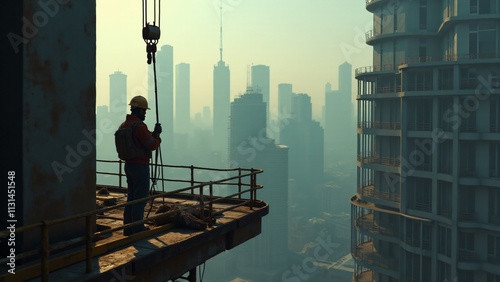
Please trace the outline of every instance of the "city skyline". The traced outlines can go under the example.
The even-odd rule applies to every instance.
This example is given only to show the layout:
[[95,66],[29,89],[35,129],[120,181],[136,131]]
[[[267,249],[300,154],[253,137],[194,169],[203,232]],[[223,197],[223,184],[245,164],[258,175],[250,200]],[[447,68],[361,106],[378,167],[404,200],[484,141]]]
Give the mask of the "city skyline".
[[[270,76],[271,114],[277,111],[277,95],[279,83],[292,83],[296,92],[310,93],[313,105],[313,115],[317,120],[321,115],[324,84],[328,82],[337,87],[337,66],[346,61],[352,64],[354,68],[371,65],[371,56],[369,48],[364,44],[366,30],[371,28],[371,20],[368,13],[363,12],[365,4],[362,0],[355,3],[348,1],[343,5],[349,8],[345,10],[336,9],[338,3],[323,2],[311,4],[302,0],[291,3],[283,1],[276,1],[271,4],[263,1],[233,1],[223,0],[223,30],[224,60],[231,68],[231,101],[238,95],[245,92],[247,84],[247,70],[249,66],[261,64],[270,66],[271,71]],[[195,5],[176,0],[162,3],[161,29],[162,33],[158,46],[169,45],[173,46],[174,64],[185,62],[191,64],[192,97],[191,114],[201,112],[204,106],[212,106],[212,69],[219,59],[219,1],[207,1]],[[140,1],[127,0],[121,1],[111,0],[97,3],[97,66],[96,70],[97,106],[106,104],[109,99],[107,91],[108,87],[107,75],[119,70],[128,75],[128,99],[137,94],[147,95],[147,70],[145,46],[140,33],[141,24]],[[351,28],[335,28],[343,21]],[[122,44],[126,44],[127,48],[118,48]],[[114,12],[119,7],[120,13]]]

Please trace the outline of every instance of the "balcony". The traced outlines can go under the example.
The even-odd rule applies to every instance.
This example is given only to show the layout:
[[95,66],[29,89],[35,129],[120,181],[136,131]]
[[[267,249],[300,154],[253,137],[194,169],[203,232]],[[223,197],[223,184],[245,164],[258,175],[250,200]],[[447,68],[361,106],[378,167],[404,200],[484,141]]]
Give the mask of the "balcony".
[[408,130],[415,131],[430,131],[432,130],[432,126],[431,122],[410,122],[412,123],[408,123]]
[[398,158],[382,157],[374,155],[370,156],[363,157],[359,156],[358,157],[358,161],[361,161],[362,163],[377,164],[386,166],[399,167],[401,163],[400,159]]
[[400,130],[401,128],[401,123],[399,122],[389,122],[371,121],[365,121],[361,122],[358,122],[358,128],[369,129],[377,129],[396,130]]
[[364,263],[368,265],[376,266],[390,271],[399,271],[399,261],[394,258],[388,258],[380,254],[375,251],[373,246],[373,242],[369,241],[359,244],[352,252],[353,258],[359,263]]
[[370,282],[374,281],[373,276],[373,271],[371,270],[366,270],[356,275],[355,273],[353,276],[352,282]]
[[380,234],[394,237],[399,235],[399,229],[396,227],[387,227],[381,226],[376,222],[375,221],[373,213],[368,214],[364,215],[356,219],[356,227],[357,227],[363,230],[367,231],[372,234]]
[[387,192],[385,191],[381,191],[375,190],[374,185],[369,185],[371,186],[366,186],[361,188],[361,195],[364,196],[390,201],[398,203],[401,201],[400,194]]
[[[407,57],[402,63],[397,66],[391,65],[377,65],[361,67],[355,70],[355,77],[357,78],[362,75],[376,74],[380,72],[397,72],[401,68],[407,67],[407,65],[417,65],[422,67],[426,67],[435,64],[440,64],[448,62],[458,62],[465,63],[471,60],[482,60],[486,63],[497,63],[500,58],[500,53],[493,54],[471,54],[449,55],[441,57],[424,56],[422,57]],[[469,87],[465,89],[475,89],[478,84],[463,80],[461,86]],[[370,39],[379,35],[375,31],[370,31],[365,34],[366,39]],[[493,83],[492,88],[496,88],[500,87],[499,83]],[[405,88],[403,91],[407,91]]]
[[429,240],[423,240],[419,238],[415,238],[411,237],[407,236],[409,237],[405,237],[405,243],[410,246],[427,250],[431,250],[431,241]]
[[427,202],[415,202],[413,208],[416,210],[428,212],[430,212],[432,211],[432,207],[431,203]]
[[472,262],[476,261],[476,253],[473,251],[469,250],[459,249],[459,253],[458,255],[459,261],[464,262]]
[[475,221],[475,213],[472,211],[459,211],[459,221],[462,221],[471,222]]
[[379,94],[396,93],[401,92],[402,88],[401,85],[393,85],[389,86],[385,86],[377,87],[375,90],[375,94]]
[[357,77],[364,74],[368,74],[378,72],[395,72],[397,69],[393,66],[395,65],[385,65],[379,66],[381,65],[377,65],[373,66],[368,66],[357,68],[355,71],[355,76]]
[[489,177],[494,178],[500,178],[500,170],[490,170],[489,175]]

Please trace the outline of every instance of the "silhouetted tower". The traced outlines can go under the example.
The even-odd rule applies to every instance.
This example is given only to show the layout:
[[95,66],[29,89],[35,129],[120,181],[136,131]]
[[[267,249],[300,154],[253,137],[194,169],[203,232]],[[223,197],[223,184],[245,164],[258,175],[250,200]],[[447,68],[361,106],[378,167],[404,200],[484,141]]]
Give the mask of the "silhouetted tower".
[[177,133],[189,133],[190,129],[190,65],[186,63],[181,63],[176,65],[176,74],[175,78],[176,82],[175,86],[176,92],[176,96],[175,103],[176,107],[175,114],[175,126],[174,131]]
[[[172,155],[174,146],[173,138],[167,138],[173,136],[174,118],[174,106],[173,99],[174,83],[173,66],[174,68],[173,59],[173,47],[169,45],[163,45],[156,55],[157,65],[158,104],[159,121],[162,125],[163,132],[162,136],[168,137],[162,140],[162,146],[166,151],[168,155]],[[149,103],[154,102],[154,96],[148,100]],[[152,119],[148,121],[152,123]],[[153,111],[155,109],[150,107]]]
[[263,101],[263,95],[259,92],[254,93],[249,89],[246,93],[234,100],[231,104],[230,127],[230,159],[232,164],[242,167],[251,167],[264,169],[264,173],[258,179],[266,188],[259,191],[260,197],[273,206],[273,213],[268,215],[263,221],[262,235],[257,238],[251,240],[241,248],[241,255],[237,256],[239,269],[243,272],[251,275],[257,281],[277,281],[287,264],[288,252],[287,240],[288,236],[288,165],[288,150],[286,146],[276,145],[274,141],[266,136],[266,105]]
[[[286,83],[282,83],[278,85],[278,125],[280,125],[280,134],[282,129],[281,126],[282,124],[286,124],[286,120],[290,118],[291,118],[292,107],[291,105],[293,93],[292,90],[292,84]],[[281,143],[281,137],[280,136],[279,141]]]
[[331,84],[327,83],[325,87],[325,110],[324,114],[325,132],[325,152],[327,164],[330,164],[345,160],[352,160],[352,156],[355,154],[356,146],[355,148],[356,132],[353,111],[353,104],[351,100],[352,96],[351,78],[352,66],[346,62],[339,66],[338,82],[339,90],[331,90]]
[[220,16],[220,59],[218,63],[214,68],[213,73],[213,129],[215,149],[220,154],[220,159],[224,160],[224,162],[227,162],[228,139],[228,133],[230,105],[230,73],[229,66],[223,61],[222,28],[222,7],[221,5]]
[[311,188],[318,184],[322,183],[323,179],[324,161],[323,163],[324,153],[324,136],[323,129],[317,121],[312,120],[312,107],[310,95],[305,94],[297,94],[292,97],[291,102],[291,117],[282,129],[280,137],[280,143],[289,147],[289,172],[291,178],[294,178],[298,190],[302,192],[304,196],[311,196]]
[[112,115],[117,116],[120,120],[124,118],[129,109],[127,98],[127,75],[126,75],[120,71],[115,71],[114,73],[109,75],[109,111]]
[[266,105],[267,116],[266,117],[269,121],[269,117],[270,111],[269,113],[270,105],[269,106],[270,98],[270,70],[269,66],[263,65],[256,65],[251,67],[251,87],[257,92],[262,93],[263,97],[263,101]]

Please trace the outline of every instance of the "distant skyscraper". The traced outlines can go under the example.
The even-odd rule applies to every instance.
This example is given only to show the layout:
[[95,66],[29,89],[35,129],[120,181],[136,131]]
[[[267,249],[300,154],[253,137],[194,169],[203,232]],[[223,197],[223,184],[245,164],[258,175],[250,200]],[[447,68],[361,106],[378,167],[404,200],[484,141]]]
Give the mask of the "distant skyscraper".
[[120,71],[115,71],[114,73],[109,75],[109,112],[113,115],[119,117],[119,119],[123,119],[127,112],[129,108],[127,98],[127,75],[126,75]]
[[456,281],[493,282],[500,281],[500,50],[500,8],[497,1],[405,1],[394,2],[388,1],[366,1],[366,9],[373,14],[373,30],[367,34],[367,44],[373,46],[373,65],[355,70],[358,87],[357,176],[356,194],[351,198],[351,253],[356,265],[353,281]]
[[282,83],[278,85],[278,117],[280,122],[284,121],[285,119],[290,118],[291,110],[291,103],[293,94],[292,89],[292,84],[284,83]]
[[264,173],[257,176],[258,182],[266,187],[258,192],[259,197],[273,207],[273,212],[263,219],[262,234],[245,244],[241,254],[237,256],[239,269],[252,275],[256,281],[278,281],[281,277],[283,270],[287,265],[288,253],[287,239],[288,230],[287,226],[288,216],[288,147],[276,145],[274,141],[266,136],[266,105],[263,101],[262,94],[248,91],[243,95],[237,98],[231,103],[230,128],[230,159],[232,164],[242,167],[251,167],[264,169]]
[[291,110],[291,117],[282,129],[280,136],[280,143],[289,147],[289,174],[294,180],[299,190],[304,191],[306,195],[311,195],[310,190],[313,187],[323,182],[324,158],[324,135],[323,130],[318,122],[312,120],[312,109],[311,98],[306,94],[298,94],[292,97]]
[[175,85],[176,93],[175,106],[176,104],[175,117],[175,126],[174,131],[177,133],[189,133],[190,127],[190,65],[186,63],[181,63],[176,65]]
[[214,66],[213,75],[213,129],[215,149],[220,155],[220,158],[227,162],[228,140],[229,116],[230,112],[230,72],[229,67],[223,60],[222,33],[222,7],[221,5],[220,16],[220,58],[218,64]]
[[[167,151],[167,155],[172,155],[174,148],[173,136],[174,118],[174,101],[173,96],[174,89],[173,70],[174,66],[173,61],[173,47],[169,45],[163,45],[156,55],[157,72],[159,120],[162,125],[163,132],[162,147]],[[149,118],[154,120],[154,115],[149,114]],[[154,96],[147,101],[154,102]],[[150,124],[154,124],[155,121],[153,122],[149,120]],[[150,107],[153,111],[155,109]]]
[[325,149],[326,163],[331,164],[342,160],[351,159],[355,152],[356,129],[354,119],[352,99],[352,79],[351,75],[352,69],[351,65],[346,62],[339,66],[339,76],[338,80],[339,90],[331,90],[331,83],[325,84],[325,107],[324,111],[325,135]]
[[266,117],[269,121],[270,107],[270,70],[269,66],[263,65],[256,65],[251,67],[251,87],[257,92],[262,93],[263,97],[263,101],[266,103],[266,107],[267,115]]

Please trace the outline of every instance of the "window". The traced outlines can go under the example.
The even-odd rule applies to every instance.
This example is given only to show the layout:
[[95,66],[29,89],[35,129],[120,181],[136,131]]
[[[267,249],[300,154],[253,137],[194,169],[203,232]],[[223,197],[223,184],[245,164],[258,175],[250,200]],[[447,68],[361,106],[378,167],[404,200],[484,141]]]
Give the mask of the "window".
[[451,217],[452,205],[451,198],[452,200],[452,183],[444,181],[438,181],[438,214],[449,218]]
[[469,53],[471,58],[493,58],[496,56],[497,44],[497,31],[496,33],[497,25],[495,22],[486,22],[478,24],[469,24]]
[[459,235],[459,260],[462,261],[472,261],[475,259],[474,250],[475,250],[474,245],[474,233],[470,232],[464,232],[460,231],[458,235]]
[[414,201],[410,201],[411,208],[418,210],[424,211],[431,212],[432,208],[432,183],[430,179],[410,177],[407,184],[411,194],[410,196],[413,196]]
[[494,263],[496,264],[500,263],[500,237],[492,235],[488,235],[488,244],[487,242],[488,248],[488,260],[490,263]]
[[493,132],[500,132],[500,98],[496,97],[491,97],[490,102],[490,131]]
[[432,171],[432,154],[434,150],[435,143],[431,139],[411,138],[408,143],[408,151],[407,160],[411,166],[417,170]]
[[[407,87],[407,91],[421,91],[432,90],[433,79],[431,70],[420,70],[418,71],[408,71],[407,76],[407,83],[408,83]],[[425,55],[424,58],[425,60]]]
[[476,123],[476,119],[477,113],[479,106],[478,100],[467,98],[460,98],[459,105],[455,105],[455,108],[460,108],[461,113],[459,113],[460,120],[459,125],[460,123],[460,130],[463,132],[474,132],[477,130]]
[[427,28],[427,0],[420,0],[419,5],[419,29],[422,30],[426,30]]
[[451,267],[449,264],[439,261],[438,262],[438,280],[439,282],[444,281],[452,281],[451,278]]
[[459,190],[459,220],[464,221],[474,221],[475,217],[475,191],[474,187],[462,186],[461,186]]
[[438,249],[438,253],[445,255],[449,257],[451,254],[451,230],[445,227],[439,225],[438,230],[438,243],[439,241]]
[[493,178],[500,178],[500,142],[498,141],[492,141],[490,143],[489,164],[490,172],[489,176]]
[[452,90],[453,88],[453,68],[448,68],[444,69],[439,69],[438,72],[438,89],[441,90]]
[[[475,169],[476,163],[476,145],[474,141],[461,141],[460,144],[460,176],[465,177],[472,177],[476,175]],[[462,123],[462,127],[463,125],[466,123]]]
[[440,97],[438,103],[439,103],[438,108],[439,106],[439,117],[443,117],[439,119],[439,126],[442,130],[447,131],[449,132],[454,130],[455,122],[456,124],[456,119],[452,116],[449,115],[454,113],[453,112],[453,99],[450,97]]
[[449,140],[447,140],[438,145],[438,157],[439,155],[438,164],[438,171],[441,173],[451,174],[452,172],[452,164],[453,160],[452,155],[452,142]]
[[424,131],[428,131],[432,130],[432,118],[433,114],[432,109],[432,99],[424,99],[420,98],[418,99],[408,99],[408,130]]
[[427,41],[425,38],[421,38],[420,40],[419,38],[419,57],[421,62],[424,62],[428,60],[427,57]]
[[486,14],[495,13],[496,9],[496,5],[495,0],[470,0],[470,13],[473,14]]
[[420,276],[421,272],[420,265],[421,259],[420,261],[420,256],[409,252],[405,252],[406,267],[405,269],[406,281],[420,281]]
[[496,188],[490,188],[489,191],[488,199],[489,221],[490,224],[495,224],[500,225],[500,189]]
[[475,68],[461,68],[460,71],[460,89],[474,89],[476,88],[478,84],[477,79],[477,73]]

